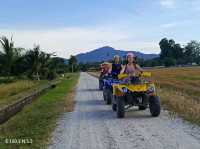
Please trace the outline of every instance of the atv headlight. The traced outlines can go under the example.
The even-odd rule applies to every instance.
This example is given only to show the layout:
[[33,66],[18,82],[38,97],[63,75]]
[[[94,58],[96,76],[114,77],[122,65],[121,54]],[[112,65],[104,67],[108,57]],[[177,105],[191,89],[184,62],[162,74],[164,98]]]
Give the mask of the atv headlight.
[[152,83],[148,88],[148,93],[154,93],[155,91],[155,87]]
[[129,90],[125,87],[122,88],[123,93],[127,93],[128,91]]

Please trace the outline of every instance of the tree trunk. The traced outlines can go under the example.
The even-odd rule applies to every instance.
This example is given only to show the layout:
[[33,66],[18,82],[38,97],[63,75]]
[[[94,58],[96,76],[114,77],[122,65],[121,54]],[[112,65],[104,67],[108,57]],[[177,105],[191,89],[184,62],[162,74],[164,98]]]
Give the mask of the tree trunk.
[[37,75],[37,80],[40,81],[39,73],[37,71],[36,77]]
[[74,70],[73,69],[73,63],[72,66],[72,74]]

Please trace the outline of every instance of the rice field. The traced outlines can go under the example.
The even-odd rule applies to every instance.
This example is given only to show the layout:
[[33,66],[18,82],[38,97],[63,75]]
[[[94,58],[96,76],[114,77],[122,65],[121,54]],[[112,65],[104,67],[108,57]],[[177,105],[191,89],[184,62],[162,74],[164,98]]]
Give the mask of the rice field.
[[170,90],[181,92],[190,96],[190,98],[196,99],[196,100],[200,101],[200,67],[190,67],[186,68],[174,68],[158,69],[154,69],[150,70],[152,73],[152,77],[153,79],[157,84],[160,88],[172,89]]
[[158,93],[160,97],[163,106],[164,106],[171,111],[177,114],[183,118],[190,121],[195,123],[200,124],[200,114],[199,116],[200,110],[200,67],[189,67],[187,68],[174,68],[158,69],[154,69],[150,70],[152,73],[152,78],[156,83],[158,87]]

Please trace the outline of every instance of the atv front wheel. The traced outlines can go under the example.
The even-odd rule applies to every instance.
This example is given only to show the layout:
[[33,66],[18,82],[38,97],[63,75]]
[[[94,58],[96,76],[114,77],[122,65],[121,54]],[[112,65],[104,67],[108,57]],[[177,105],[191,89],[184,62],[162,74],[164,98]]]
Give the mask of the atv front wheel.
[[117,114],[117,118],[124,118],[125,114],[125,105],[124,96],[119,96],[121,97],[117,97],[117,105],[116,103],[117,110],[116,108],[117,112],[116,111]]
[[116,100],[116,96],[112,95],[112,110],[115,111],[117,110]]
[[99,90],[103,90],[103,81],[101,80],[99,80]]
[[112,94],[110,90],[106,88],[103,89],[103,94],[104,100],[107,105],[111,104],[111,96]]
[[149,99],[149,104],[150,112],[153,117],[156,117],[160,115],[160,110],[161,110],[159,97],[157,96],[150,96]]
[[106,100],[106,92],[104,88],[103,90],[103,98],[105,102]]
[[107,89],[107,97],[106,104],[110,105],[112,101],[112,93],[110,89]]
[[146,110],[147,107],[145,106],[139,106],[139,110]]
[[117,105],[113,103],[112,104],[112,110],[115,111],[117,110]]

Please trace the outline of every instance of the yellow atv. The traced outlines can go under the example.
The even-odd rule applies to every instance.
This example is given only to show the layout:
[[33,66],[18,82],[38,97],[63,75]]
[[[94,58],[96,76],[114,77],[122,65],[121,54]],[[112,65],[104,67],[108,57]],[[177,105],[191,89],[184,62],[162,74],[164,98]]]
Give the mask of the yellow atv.
[[[123,80],[121,83],[117,84],[113,84],[113,90],[112,109],[117,112],[117,117],[122,119],[125,115],[125,110],[133,106],[138,106],[140,111],[141,110],[145,110],[148,106],[149,107],[151,115],[155,117],[159,116],[160,112],[160,102],[159,98],[156,94],[155,85],[151,80],[150,82],[151,73],[149,72],[144,72],[139,75],[140,76],[129,77],[125,74],[120,74],[117,78]],[[128,79],[128,80],[125,79],[129,78]]]

